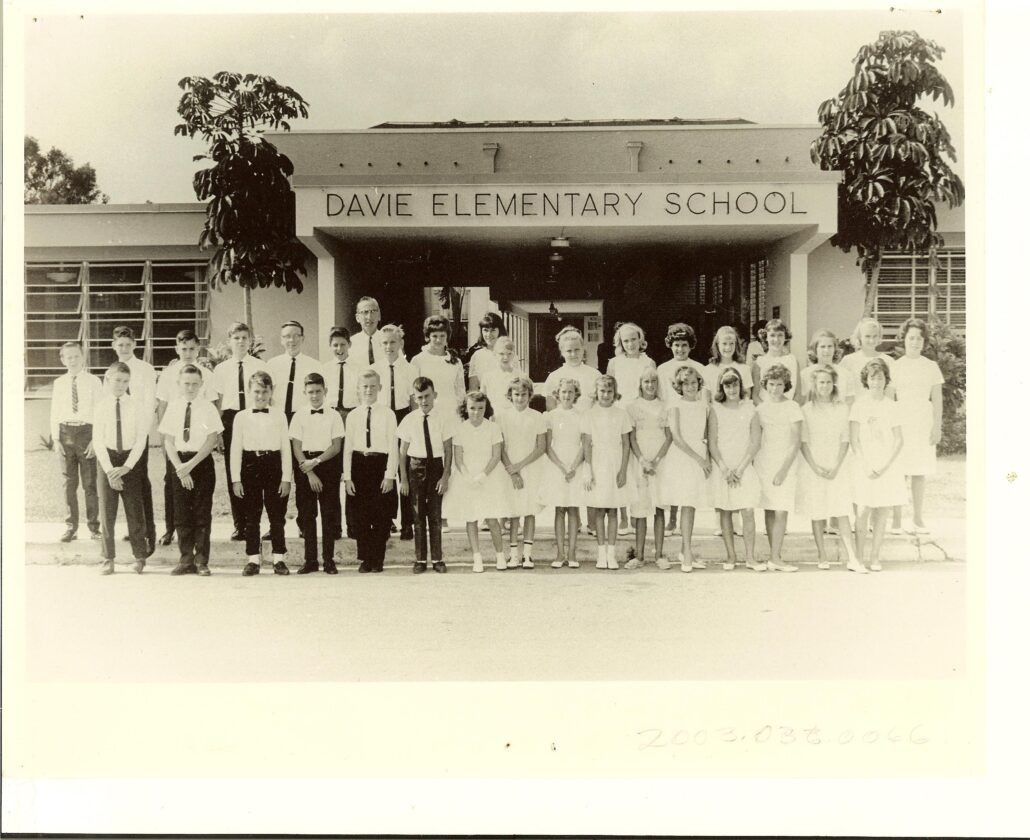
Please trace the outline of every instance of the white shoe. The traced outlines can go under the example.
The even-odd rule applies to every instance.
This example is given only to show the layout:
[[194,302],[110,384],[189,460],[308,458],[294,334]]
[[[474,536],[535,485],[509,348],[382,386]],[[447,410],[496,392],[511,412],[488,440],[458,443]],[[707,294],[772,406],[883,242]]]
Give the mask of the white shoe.
[[616,533],[620,536],[626,536],[632,533],[630,527],[626,526],[619,526]]
[[550,564],[551,568],[558,569],[562,568],[565,564],[565,562],[561,560],[555,560]]
[[669,533],[670,536],[681,536],[682,531],[681,530],[681,526],[677,524]]
[[827,561],[821,561],[817,564],[817,568],[821,570],[830,570],[830,563]]
[[882,564],[878,561],[870,563],[869,570],[873,572],[878,572],[882,571]]
[[569,560],[567,564],[569,568],[579,568],[580,566],[579,562],[576,560]]
[[475,573],[482,573],[484,570],[483,560],[481,554],[477,553],[473,555],[473,559],[472,570]]
[[530,557],[527,556],[523,558],[521,566],[524,569],[534,569],[534,563]]
[[772,564],[767,564],[763,562],[754,562],[750,563],[745,564],[748,569],[758,572],[763,572],[768,570],[766,569],[772,568]]
[[772,571],[789,572],[794,572],[798,571],[798,566],[770,560],[767,564],[768,569]]
[[907,534],[924,535],[928,535],[930,532],[928,528],[920,525],[916,525],[914,521],[909,521],[904,524],[903,529]]
[[869,573],[869,569],[856,559],[852,560],[849,560],[846,566],[847,570],[861,574],[865,574]]
[[893,536],[901,536],[905,535],[906,531],[903,527],[890,527],[886,533]]
[[599,547],[598,552],[597,559],[595,564],[597,569],[607,569],[607,552],[605,547]]
[[608,547],[607,556],[607,563],[606,568],[610,570],[618,570],[619,568],[618,561],[616,557],[616,547],[613,545]]
[[441,533],[449,533],[451,529],[449,525],[445,524],[441,526]]
[[681,572],[687,573],[691,573],[693,569],[691,563],[687,562],[683,554],[678,555]]
[[625,564],[624,568],[629,569],[639,569],[642,565],[642,561],[637,557],[631,557]]
[[714,532],[713,536],[717,537],[721,537],[723,536],[723,532],[720,526]]
[[670,561],[666,557],[662,556],[655,559],[656,566],[661,570],[666,570],[670,569],[672,565]]
[[722,564],[723,571],[733,571],[735,568],[735,563],[731,561],[727,561]]
[[519,556],[513,553],[509,558],[507,562],[507,568],[512,569],[519,568],[521,562]]
[[499,553],[496,557],[496,566],[495,566],[498,571],[504,571],[507,567],[504,555]]
[[704,570],[707,568],[707,564],[705,561],[695,558],[691,563],[692,568],[696,570]]

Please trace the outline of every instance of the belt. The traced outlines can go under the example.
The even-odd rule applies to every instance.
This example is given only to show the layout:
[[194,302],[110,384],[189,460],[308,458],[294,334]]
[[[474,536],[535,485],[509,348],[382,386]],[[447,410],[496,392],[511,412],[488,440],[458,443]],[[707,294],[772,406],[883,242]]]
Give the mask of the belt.
[[116,455],[128,454],[132,451],[129,449],[117,450],[119,449],[108,448],[107,450],[109,454]]
[[307,458],[313,458],[318,457],[324,454],[324,450],[320,451],[303,451],[302,454]]
[[439,456],[434,457],[433,459],[429,459],[424,457],[416,456],[409,456],[409,460],[419,462],[438,461],[442,462],[443,458]]
[[188,460],[197,455],[198,451],[177,451],[177,455],[180,460]]
[[352,450],[352,454],[366,457],[379,456],[383,457],[387,457],[387,453],[380,452],[376,451],[364,451]]
[[243,450],[243,456],[264,457],[272,455],[279,455],[281,454],[280,450]]
[[75,427],[92,426],[92,423],[87,421],[60,421],[60,425]]

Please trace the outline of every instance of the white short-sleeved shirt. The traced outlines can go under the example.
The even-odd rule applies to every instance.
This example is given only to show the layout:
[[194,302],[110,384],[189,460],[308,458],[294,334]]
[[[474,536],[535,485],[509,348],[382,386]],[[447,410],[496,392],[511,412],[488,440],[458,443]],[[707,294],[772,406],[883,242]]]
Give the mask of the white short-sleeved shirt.
[[343,464],[344,480],[351,480],[354,454],[370,452],[387,455],[387,462],[384,472],[384,478],[395,479],[397,474],[398,454],[397,421],[393,411],[377,402],[370,410],[368,405],[360,405],[347,416]]
[[340,373],[343,368],[343,393],[342,408],[347,409],[354,409],[358,404],[358,393],[357,388],[360,375],[368,366],[351,365],[349,355],[347,360],[341,363],[335,357],[324,364],[321,371],[326,387],[326,395],[325,402],[326,406],[334,408],[340,406]]
[[945,383],[938,363],[924,356],[914,357],[902,356],[894,361],[891,371],[891,383],[894,387],[897,402],[903,406],[924,404],[929,402],[933,387]]
[[[380,375],[381,389],[378,398],[378,404],[397,410],[401,410],[409,408],[411,404],[411,399],[414,394],[413,382],[417,375],[412,365],[402,356],[398,356],[397,360],[391,364],[385,357],[372,368]],[[391,365],[393,369],[393,403],[391,406]]]
[[661,364],[657,368],[659,380],[659,398],[667,403],[674,403],[682,398],[673,387],[674,376],[679,368],[685,366],[694,369],[701,378],[701,388],[706,390],[705,366],[691,359],[681,361],[674,358]]
[[302,353],[294,357],[284,353],[269,360],[265,365],[265,369],[272,378],[274,390],[271,405],[285,412],[291,366],[294,358],[296,362],[293,380],[294,384],[291,408],[293,412],[309,404],[304,388],[304,378],[311,373],[323,374],[322,366],[319,361]]
[[584,364],[573,366],[566,364],[560,368],[550,373],[545,381],[544,389],[547,396],[552,397],[562,379],[570,378],[576,380],[580,384],[581,394],[575,404],[577,410],[584,411],[590,408],[593,403],[593,397],[596,380],[602,375],[597,369]]
[[839,364],[853,376],[856,386],[856,392],[862,388],[860,377],[861,371],[868,362],[876,358],[883,359],[887,364],[893,379],[893,368],[895,360],[891,357],[884,353],[878,353],[874,356],[865,356],[861,351],[857,351],[844,356]]
[[289,423],[289,434],[291,439],[299,441],[303,452],[323,452],[332,445],[333,439],[344,438],[344,423],[339,413],[328,405],[324,405],[318,411],[308,406],[299,408]]
[[519,461],[528,456],[536,446],[538,436],[547,433],[547,425],[543,415],[530,407],[520,411],[512,410],[499,413],[494,417],[502,432],[507,455],[510,461]]
[[[249,386],[250,378],[254,373],[265,370],[264,363],[259,359],[248,354],[241,361],[231,358],[218,364],[213,371],[212,384],[213,390],[221,399],[220,406],[221,410],[240,410],[247,407],[249,396]],[[239,381],[241,363],[243,379],[242,390]],[[242,403],[240,395],[241,390],[243,394]]]
[[55,379],[51,404],[51,428],[52,436],[56,441],[59,431],[59,425],[66,422],[89,424],[93,423],[95,408],[103,395],[103,385],[99,378],[84,370],[75,375],[77,402],[73,412],[72,389],[72,374],[66,373]]
[[427,377],[433,382],[438,404],[448,410],[455,410],[465,395],[464,368],[460,362],[452,363],[449,359],[449,355],[435,355],[423,350],[410,361],[417,376]]
[[121,420],[121,451],[129,451],[129,456],[123,465],[130,468],[134,466],[145,451],[151,418],[141,410],[140,401],[128,394],[118,398],[108,394],[98,402],[95,409],[92,441],[98,462],[106,473],[113,467],[107,450],[117,450],[118,440],[118,414]]
[[251,451],[280,451],[283,482],[292,482],[292,463],[287,422],[284,412],[275,408],[260,411],[250,408],[236,414],[234,418],[232,442],[230,456],[230,470],[233,482],[241,482],[242,454],[244,450]]
[[[156,399],[167,404],[181,396],[178,384],[178,373],[183,363],[181,359],[175,359],[162,371],[157,380]],[[203,399],[213,402],[219,398],[212,371],[197,363],[192,363],[201,371],[202,381],[202,386],[197,399]]]
[[[197,452],[210,434],[220,434],[223,429],[220,416],[211,401],[198,396],[195,400],[189,401],[182,397],[174,399],[170,402],[158,429],[159,432],[173,437],[176,450],[182,452]],[[190,406],[190,417],[189,440],[185,440],[185,417],[187,406]]]
[[443,412],[435,404],[433,409],[427,416],[421,409],[416,409],[404,417],[398,426],[397,435],[400,442],[408,444],[408,457],[427,458],[424,437],[423,417],[429,416],[430,439],[434,458],[442,458],[444,454],[444,443],[452,438],[454,425],[452,415]]
[[130,369],[130,381],[128,389],[129,394],[141,399],[141,404],[144,411],[153,414],[156,403],[156,385],[157,377],[155,369],[152,365],[133,355],[126,363]]
[[606,374],[615,377],[623,404],[639,397],[639,388],[640,378],[647,369],[656,369],[655,363],[647,354],[642,353],[634,358],[624,355],[616,355],[608,362]]

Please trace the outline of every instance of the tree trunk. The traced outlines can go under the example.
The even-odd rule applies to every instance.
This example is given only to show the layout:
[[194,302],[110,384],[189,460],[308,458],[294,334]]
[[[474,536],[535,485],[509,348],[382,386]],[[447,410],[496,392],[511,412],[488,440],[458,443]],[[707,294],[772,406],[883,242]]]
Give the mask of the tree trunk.
[[937,258],[936,247],[932,246],[929,252],[928,269],[928,321],[934,321],[937,317],[937,301],[938,297],[937,274],[937,266],[938,262]]
[[863,317],[872,317],[876,302],[881,261],[878,257],[871,267],[867,283],[865,300],[863,310]]
[[255,328],[253,320],[252,295],[252,289],[248,286],[244,286],[244,321],[249,327],[253,337]]

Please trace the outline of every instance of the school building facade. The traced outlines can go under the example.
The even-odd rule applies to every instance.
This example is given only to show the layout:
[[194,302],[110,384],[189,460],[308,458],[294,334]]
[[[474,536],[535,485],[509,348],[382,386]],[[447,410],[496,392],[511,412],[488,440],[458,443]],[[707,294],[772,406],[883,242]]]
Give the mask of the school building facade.
[[[421,320],[440,311],[456,324],[455,344],[475,342],[482,313],[500,311],[535,382],[560,363],[553,335],[570,323],[584,330],[591,364],[617,321],[634,320],[646,330],[655,359],[665,358],[662,340],[667,323],[686,320],[699,334],[694,357],[704,362],[716,328],[780,316],[794,332],[793,351],[803,359],[809,334],[821,326],[847,337],[861,313],[865,284],[853,258],[828,243],[836,228],[839,173],[819,171],[808,152],[818,125],[768,126],[741,121],[678,120],[385,124],[367,130],[275,133],[268,136],[295,166],[296,234],[310,254],[302,293],[270,289],[253,292],[253,322],[269,357],[279,352],[278,324],[291,317],[307,326],[306,353],[326,357],[328,330],[337,323],[354,329],[354,303],[366,293],[380,300],[384,321],[403,324],[409,357],[422,345]],[[142,356],[161,368],[174,356],[174,333],[189,326],[213,346],[222,341],[227,323],[244,318],[243,292],[238,287],[210,290],[203,275],[209,254],[198,249],[205,207],[199,204],[25,206],[25,394],[39,412],[60,369],[57,347],[69,338],[85,341],[90,368],[99,373],[114,357],[109,347],[112,327],[126,322],[141,336]],[[927,260],[894,253],[885,259],[875,313],[889,331],[907,317],[927,313]],[[940,227],[947,245],[940,255],[938,315],[965,329],[965,242],[962,210],[940,209]]]

